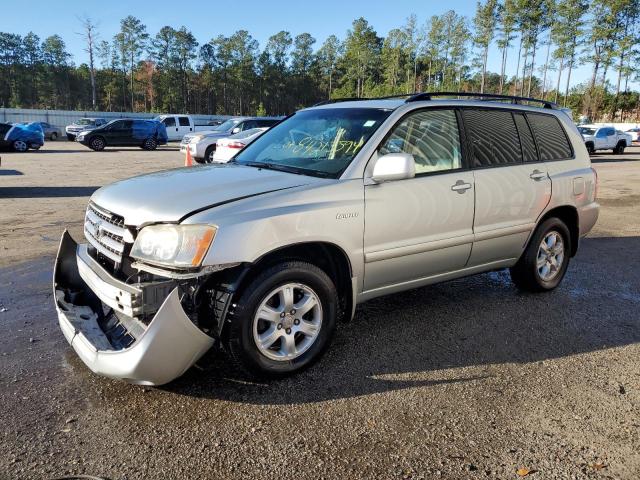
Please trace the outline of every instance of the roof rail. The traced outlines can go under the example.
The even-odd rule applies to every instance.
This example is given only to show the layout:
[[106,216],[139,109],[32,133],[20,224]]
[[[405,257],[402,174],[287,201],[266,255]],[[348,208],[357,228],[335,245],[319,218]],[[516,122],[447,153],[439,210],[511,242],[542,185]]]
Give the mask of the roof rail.
[[495,94],[464,92],[427,92],[423,93],[417,93],[409,97],[405,102],[426,101],[433,100],[433,97],[456,97],[477,98],[485,100],[496,100],[509,101],[513,104],[521,104],[521,102],[539,103],[543,105],[543,108],[552,109],[559,109],[560,107],[556,104],[552,102],[540,99],[525,97]]
[[323,101],[317,103],[313,105],[313,107],[318,106],[330,104],[343,102],[350,101],[360,101],[371,100],[370,98],[350,97],[346,97],[342,98],[336,98]]

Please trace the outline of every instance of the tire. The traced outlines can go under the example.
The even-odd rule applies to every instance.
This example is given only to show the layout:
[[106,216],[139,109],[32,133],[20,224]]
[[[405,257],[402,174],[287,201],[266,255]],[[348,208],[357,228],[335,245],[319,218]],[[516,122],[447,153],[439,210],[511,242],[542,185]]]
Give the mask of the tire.
[[146,150],[151,151],[156,149],[158,145],[156,139],[152,137],[146,139],[142,146],[143,149]]
[[[236,304],[224,343],[233,363],[250,377],[265,378],[278,378],[293,374],[309,367],[319,359],[328,347],[334,333],[338,309],[338,298],[334,284],[324,271],[309,263],[291,260],[280,263],[267,268],[254,278],[242,291]],[[300,317],[295,311],[296,304],[301,310],[305,297],[312,307]],[[270,311],[269,320],[257,315],[259,311]],[[282,299],[289,296],[283,293],[288,288],[292,299],[283,305]],[[266,341],[260,342],[260,337],[270,331]]]
[[13,147],[14,151],[19,152],[26,152],[29,148],[27,143],[21,140],[17,140],[13,142]]
[[620,154],[624,154],[625,144],[624,142],[619,142],[613,150],[613,153],[617,155]]
[[75,141],[75,136],[70,134],[66,134],[68,141]]
[[[521,290],[533,292],[541,292],[553,290],[560,284],[568,268],[571,250],[571,238],[569,230],[564,222],[558,218],[553,217],[546,220],[537,227],[526,249],[516,265],[510,269],[511,278],[515,285]],[[545,240],[546,250],[542,245]],[[555,235],[555,242],[551,241]]]
[[211,146],[207,147],[203,161],[203,163],[213,163],[213,156],[217,147],[214,145],[209,145]]
[[55,132],[52,132],[50,136],[50,140],[53,141],[57,140],[58,136],[59,135]]
[[106,145],[104,140],[102,137],[96,136],[98,137],[93,137],[89,142],[89,147],[95,151],[103,151]]
[[595,150],[594,145],[593,143],[587,143],[586,146],[587,150],[590,155],[595,154]]

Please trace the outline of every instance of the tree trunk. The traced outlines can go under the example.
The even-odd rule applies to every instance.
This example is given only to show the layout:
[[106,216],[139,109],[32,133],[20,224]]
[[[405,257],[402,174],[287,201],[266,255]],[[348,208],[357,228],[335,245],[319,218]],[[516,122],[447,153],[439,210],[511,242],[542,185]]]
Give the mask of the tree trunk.
[[485,82],[486,74],[486,70],[488,55],[488,44],[485,48],[483,56],[483,68],[481,82],[480,93],[484,93]]
[[556,87],[554,103],[558,102],[559,91],[560,87],[562,74],[564,65],[564,56],[562,56],[560,60],[560,64],[559,66],[557,82]]
[[517,87],[519,78],[520,60],[521,62],[522,45],[523,41],[522,34],[520,37],[518,55],[518,59],[516,71],[516,75],[514,81],[513,90],[513,94],[514,96],[517,92]]
[[542,92],[542,98],[544,101],[546,94],[546,83],[548,66],[550,54],[551,44],[551,32],[549,32],[549,34],[547,46],[547,50],[543,73]]
[[500,79],[499,90],[499,94],[503,93],[504,84],[504,80],[506,67],[507,53],[508,49],[506,45],[504,49],[503,47],[502,58],[501,72]]
[[527,91],[527,97],[531,97],[531,87],[533,74],[535,66],[535,61],[537,46],[537,40],[533,45],[531,65],[529,72],[528,84]]
[[570,82],[574,61],[574,57],[573,54],[570,58],[568,70],[568,74],[566,83],[565,94],[563,104],[564,107],[566,107],[568,98]]

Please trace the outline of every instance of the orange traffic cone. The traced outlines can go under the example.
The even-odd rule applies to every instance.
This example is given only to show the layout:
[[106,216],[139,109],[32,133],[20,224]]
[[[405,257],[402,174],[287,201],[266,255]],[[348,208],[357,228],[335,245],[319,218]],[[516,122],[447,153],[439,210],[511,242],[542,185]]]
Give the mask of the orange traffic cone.
[[190,148],[188,146],[186,150],[185,164],[184,167],[193,166],[193,160],[190,152]]

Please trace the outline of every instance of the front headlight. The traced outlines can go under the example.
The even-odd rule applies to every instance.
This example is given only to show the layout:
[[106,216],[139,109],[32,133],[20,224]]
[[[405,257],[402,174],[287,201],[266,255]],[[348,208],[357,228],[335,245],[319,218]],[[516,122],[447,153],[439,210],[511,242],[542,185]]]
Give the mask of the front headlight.
[[190,141],[190,143],[197,143],[201,141],[205,136],[203,135],[197,135],[193,137],[192,137]]
[[211,225],[151,225],[143,228],[138,235],[131,250],[131,256],[147,263],[178,268],[191,268],[200,266],[214,239],[218,228]]

